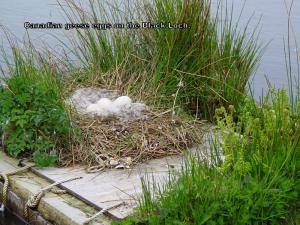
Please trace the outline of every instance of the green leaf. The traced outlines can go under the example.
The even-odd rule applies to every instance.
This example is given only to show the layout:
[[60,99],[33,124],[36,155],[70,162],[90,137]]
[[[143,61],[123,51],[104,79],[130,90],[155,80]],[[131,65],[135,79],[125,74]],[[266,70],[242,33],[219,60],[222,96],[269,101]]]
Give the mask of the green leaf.
[[58,159],[59,158],[55,155],[48,155],[47,153],[35,152],[33,156],[34,160],[38,167],[43,167],[54,166],[56,163]]

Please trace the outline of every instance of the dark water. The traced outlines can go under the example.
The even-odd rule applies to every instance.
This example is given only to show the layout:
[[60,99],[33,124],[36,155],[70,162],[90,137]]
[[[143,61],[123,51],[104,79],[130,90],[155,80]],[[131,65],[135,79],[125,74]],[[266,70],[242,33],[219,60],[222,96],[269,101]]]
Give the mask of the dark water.
[[28,225],[28,224],[24,222],[16,216],[12,214],[12,213],[7,210],[4,211],[6,212],[0,212],[0,225]]

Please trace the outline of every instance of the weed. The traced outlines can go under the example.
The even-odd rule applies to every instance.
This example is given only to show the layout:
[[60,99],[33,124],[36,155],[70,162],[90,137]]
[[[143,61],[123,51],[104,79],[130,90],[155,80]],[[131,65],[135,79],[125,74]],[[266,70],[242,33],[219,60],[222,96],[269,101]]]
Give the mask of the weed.
[[34,154],[34,159],[38,166],[48,166],[54,164],[57,160],[57,155],[60,148],[68,146],[69,137],[72,130],[70,121],[65,109],[59,90],[58,84],[53,76],[51,76],[50,69],[46,67],[38,68],[33,60],[35,58],[30,54],[26,56],[21,51],[12,47],[15,65],[9,67],[11,72],[9,77],[4,78],[7,87],[0,90],[0,123],[2,132],[5,138],[5,149],[9,155],[15,157],[27,156]]
[[126,224],[296,224],[299,207],[299,183],[300,135],[299,130],[300,118],[299,109],[294,112],[284,90],[277,92],[273,91],[266,98],[264,104],[258,108],[253,99],[248,98],[238,115],[238,122],[233,121],[234,108],[230,106],[228,111],[223,107],[216,111],[217,122],[220,128],[222,141],[218,141],[225,156],[225,161],[212,165],[194,158],[189,158],[179,175],[173,175],[163,187],[154,186],[144,181],[144,194],[136,215],[123,223]]

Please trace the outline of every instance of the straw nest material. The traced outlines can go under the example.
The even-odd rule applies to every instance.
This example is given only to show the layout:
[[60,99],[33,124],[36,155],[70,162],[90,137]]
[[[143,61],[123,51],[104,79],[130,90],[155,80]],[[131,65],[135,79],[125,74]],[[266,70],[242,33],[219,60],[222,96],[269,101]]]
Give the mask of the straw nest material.
[[172,155],[177,155],[190,148],[196,143],[200,143],[202,139],[202,126],[201,122],[184,121],[169,113],[162,113],[150,111],[145,113],[146,116],[138,120],[130,121],[121,121],[113,118],[103,119],[95,117],[93,118],[80,115],[76,122],[81,131],[81,137],[73,147],[72,151],[68,154],[61,154],[60,161],[65,166],[75,163],[82,163],[87,164],[91,168],[103,169],[108,167],[111,168],[128,168],[139,163],[154,159]]

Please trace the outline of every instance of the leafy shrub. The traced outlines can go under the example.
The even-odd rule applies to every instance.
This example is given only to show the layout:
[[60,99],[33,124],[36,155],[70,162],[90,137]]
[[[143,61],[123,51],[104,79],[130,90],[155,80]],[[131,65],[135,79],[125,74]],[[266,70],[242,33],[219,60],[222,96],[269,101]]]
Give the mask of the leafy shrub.
[[15,157],[26,156],[34,154],[34,159],[37,164],[41,166],[48,166],[56,162],[58,158],[55,152],[62,147],[66,147],[69,140],[69,135],[71,131],[71,125],[68,115],[65,110],[63,102],[60,96],[58,86],[54,78],[53,79],[46,69],[37,69],[32,62],[26,60],[17,55],[15,67],[11,76],[5,79],[7,87],[0,90],[0,124],[2,132],[5,137],[5,145],[7,153],[11,156]]
[[244,106],[238,114],[238,122],[233,121],[234,108],[230,107],[228,111],[221,107],[216,114],[221,133],[222,141],[217,139],[217,145],[221,146],[226,157],[225,162],[219,161],[214,165],[210,165],[206,162],[200,162],[194,158],[189,159],[179,175],[173,175],[167,184],[161,188],[144,182],[144,193],[137,215],[122,224],[262,224],[296,224],[300,221],[298,216],[299,208],[299,193],[300,185],[299,181],[300,157],[300,102],[297,110],[293,111],[284,90],[277,93],[271,92],[261,107],[257,107],[253,99],[247,99]]

